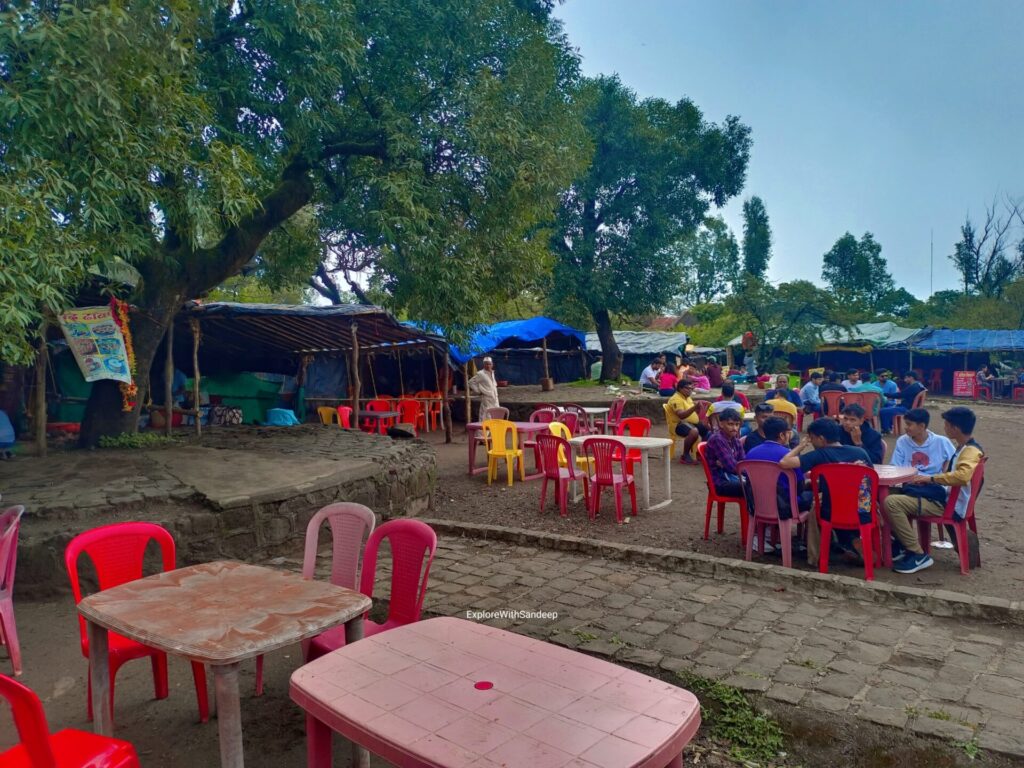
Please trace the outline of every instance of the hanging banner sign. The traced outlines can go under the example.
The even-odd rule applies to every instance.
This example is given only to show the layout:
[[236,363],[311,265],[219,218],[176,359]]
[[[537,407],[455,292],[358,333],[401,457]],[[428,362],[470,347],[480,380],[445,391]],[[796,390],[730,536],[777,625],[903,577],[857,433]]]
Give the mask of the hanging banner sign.
[[60,325],[86,382],[109,379],[131,384],[132,378],[129,369],[127,353],[123,335],[109,306],[70,309],[60,316]]
[[954,371],[953,396],[971,398],[976,397],[975,389],[976,379],[976,371]]

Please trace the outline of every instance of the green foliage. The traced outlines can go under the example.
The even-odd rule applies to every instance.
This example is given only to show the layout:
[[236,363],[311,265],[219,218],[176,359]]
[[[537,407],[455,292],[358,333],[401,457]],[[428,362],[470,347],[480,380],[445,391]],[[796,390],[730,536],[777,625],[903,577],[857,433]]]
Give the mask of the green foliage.
[[988,297],[980,295],[965,295],[958,291],[939,291],[926,301],[917,304],[909,311],[907,319],[910,324],[917,326],[953,326],[963,328],[1019,330],[1024,328],[1024,279],[1019,279],[1003,287],[1000,297]]
[[708,680],[685,671],[676,673],[685,688],[695,694],[700,701],[702,722],[713,738],[729,743],[732,758],[744,761],[767,762],[775,760],[784,748],[783,732],[778,723],[755,709],[742,691],[722,683]]
[[897,288],[888,268],[887,263],[881,253],[881,246],[870,232],[866,232],[859,241],[847,231],[823,257],[822,278],[837,298],[851,313],[851,318],[856,320],[873,321],[882,316],[905,317],[917,300],[903,288]]
[[669,263],[678,262],[682,270],[682,289],[677,297],[679,307],[691,307],[695,305],[708,303],[726,294],[737,281],[739,270],[739,247],[735,238],[724,221],[719,217],[708,217],[699,229],[670,246]]
[[700,304],[691,308],[690,312],[696,321],[695,325],[685,330],[697,346],[725,347],[729,341],[739,335],[745,330],[743,317],[739,317],[730,310],[726,303],[717,304]]
[[771,256],[772,240],[772,235],[767,212],[762,199],[757,196],[753,196],[743,203],[743,272],[759,279],[764,279]]
[[967,741],[953,740],[953,746],[962,750],[971,762],[983,754],[983,753],[979,746],[978,742],[976,738],[973,738]]
[[101,437],[98,445],[102,448],[113,449],[148,449],[169,447],[180,442],[174,438],[152,432],[128,433],[117,435],[110,435]]

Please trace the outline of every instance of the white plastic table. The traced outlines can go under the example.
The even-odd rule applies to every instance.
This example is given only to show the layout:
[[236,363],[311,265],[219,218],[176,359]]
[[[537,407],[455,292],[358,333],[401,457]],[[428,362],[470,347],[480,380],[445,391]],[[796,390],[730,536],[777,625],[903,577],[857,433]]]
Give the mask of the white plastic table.
[[[641,509],[646,510],[655,510],[669,505],[672,501],[671,492],[671,452],[672,440],[665,438],[618,436],[606,436],[611,439],[621,443],[626,449],[639,449],[641,453]],[[664,470],[664,499],[652,505],[650,499],[649,453],[658,449],[662,451]],[[583,436],[574,438],[569,441],[576,455],[582,455],[583,443],[588,437]]]
[[595,417],[599,417],[604,416],[603,429],[604,434],[608,434],[608,425],[607,416],[610,411],[610,407],[583,407],[583,410],[590,418],[591,425],[595,422]]

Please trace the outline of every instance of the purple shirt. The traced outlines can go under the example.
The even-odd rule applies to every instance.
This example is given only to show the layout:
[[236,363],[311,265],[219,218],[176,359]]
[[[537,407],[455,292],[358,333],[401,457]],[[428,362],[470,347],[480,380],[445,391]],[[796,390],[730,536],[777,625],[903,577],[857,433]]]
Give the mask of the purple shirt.
[[[705,456],[710,469],[713,483],[719,485],[734,479],[737,473],[737,463],[744,459],[744,450],[738,438],[728,438],[721,430],[715,430],[708,439],[705,448]],[[733,478],[725,477],[732,474]]]

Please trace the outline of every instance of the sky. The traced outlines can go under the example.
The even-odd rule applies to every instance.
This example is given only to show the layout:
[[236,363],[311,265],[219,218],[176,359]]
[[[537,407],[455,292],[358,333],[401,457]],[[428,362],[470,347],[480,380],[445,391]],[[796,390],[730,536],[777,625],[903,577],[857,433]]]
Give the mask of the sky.
[[756,194],[764,200],[773,233],[773,255],[768,275],[772,282],[803,278],[820,283],[822,257],[845,232],[873,232],[897,284],[923,299],[930,295],[930,239],[934,233],[934,291],[957,288],[958,276],[948,258],[968,214],[977,224],[994,200],[1004,195],[1024,199],[1024,81],[1021,51],[1024,5],[1021,0],[898,0],[815,1],[779,0],[567,0],[554,11],[581,55],[584,75],[615,74],[641,97],[690,98],[712,123],[734,114],[751,128],[753,144],[744,192],[720,211],[740,239],[742,200]]

